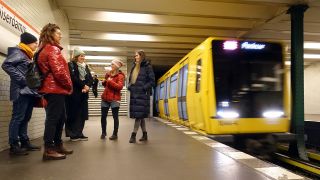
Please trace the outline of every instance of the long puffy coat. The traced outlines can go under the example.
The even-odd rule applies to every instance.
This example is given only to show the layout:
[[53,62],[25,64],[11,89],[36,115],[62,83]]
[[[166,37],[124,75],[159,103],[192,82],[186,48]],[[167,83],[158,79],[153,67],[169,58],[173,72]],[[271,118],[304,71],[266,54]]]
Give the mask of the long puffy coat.
[[73,86],[73,91],[71,95],[66,97],[66,105],[68,121],[71,119],[74,121],[79,120],[88,120],[88,100],[89,96],[87,91],[87,93],[82,93],[82,90],[84,87],[86,85],[90,87],[92,86],[93,80],[91,73],[87,65],[86,66],[86,75],[85,80],[81,80],[79,77],[79,73],[78,66],[76,62],[69,62],[68,64]]
[[18,99],[19,95],[21,94],[25,95],[38,96],[38,93],[34,90],[30,89],[26,84],[26,81],[25,76],[28,68],[28,64],[32,61],[30,59],[20,48],[16,47],[9,47],[8,50],[8,55],[7,57],[4,61],[2,65],[3,70],[9,75],[11,80],[10,85],[10,100],[14,101],[14,100]]
[[61,52],[62,48],[58,45],[46,44],[39,54],[38,61],[38,65],[40,70],[44,76],[45,76],[43,80],[42,85],[38,91],[39,93],[48,94],[60,94],[64,95],[71,94],[72,90],[72,84],[71,80],[68,66],[66,61]]
[[121,91],[124,85],[124,82],[125,76],[120,70],[116,75],[112,76],[108,74],[110,73],[106,73],[105,77],[105,81],[101,84],[105,87],[103,94],[101,96],[102,100],[105,101],[109,102],[116,101],[120,101],[121,99]]
[[[130,92],[130,118],[147,118],[149,114],[150,110],[150,97],[152,90],[152,88],[155,84],[155,76],[151,65],[149,61],[143,60],[140,66],[140,70],[136,80],[135,84],[129,84],[128,89]],[[133,70],[135,66],[136,65],[134,65],[131,70],[130,74],[129,81],[130,82]]]

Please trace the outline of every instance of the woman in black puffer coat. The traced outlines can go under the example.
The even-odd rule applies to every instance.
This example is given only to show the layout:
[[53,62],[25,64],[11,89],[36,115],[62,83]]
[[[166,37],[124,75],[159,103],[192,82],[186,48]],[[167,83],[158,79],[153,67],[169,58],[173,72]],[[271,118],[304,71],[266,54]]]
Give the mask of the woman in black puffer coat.
[[130,72],[128,89],[130,92],[130,118],[135,118],[135,122],[133,131],[129,143],[136,143],[136,134],[140,125],[143,132],[143,137],[138,141],[147,141],[147,134],[145,122],[144,118],[148,117],[150,109],[150,99],[152,88],[155,84],[155,78],[153,70],[151,64],[146,59],[144,51],[140,50],[135,52],[135,63]]

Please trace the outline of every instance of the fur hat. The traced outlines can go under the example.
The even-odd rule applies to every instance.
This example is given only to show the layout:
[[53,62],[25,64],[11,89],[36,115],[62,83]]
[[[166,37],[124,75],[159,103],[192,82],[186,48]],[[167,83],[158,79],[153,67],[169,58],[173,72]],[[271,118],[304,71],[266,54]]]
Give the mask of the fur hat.
[[75,47],[73,51],[73,58],[74,58],[80,55],[85,55],[85,52],[80,49],[79,47]]
[[119,68],[125,64],[119,59],[115,59],[113,60],[112,60],[111,64],[113,64],[118,68]]
[[21,34],[20,37],[20,42],[25,44],[29,44],[34,43],[38,41],[36,37],[33,35],[27,32],[25,32]]

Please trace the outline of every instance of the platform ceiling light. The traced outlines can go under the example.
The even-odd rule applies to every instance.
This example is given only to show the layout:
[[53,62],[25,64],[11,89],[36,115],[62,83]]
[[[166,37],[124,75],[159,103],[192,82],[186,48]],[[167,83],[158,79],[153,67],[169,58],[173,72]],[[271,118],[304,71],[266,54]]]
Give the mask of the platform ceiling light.
[[305,43],[304,44],[304,48],[307,49],[320,49],[320,43],[311,42],[307,42]]
[[86,64],[97,65],[105,65],[103,66],[108,65],[109,65],[112,63],[102,62],[86,62]]
[[114,12],[104,12],[100,11],[98,15],[99,18],[105,20],[103,21],[114,22],[133,23],[152,24],[154,24],[160,20],[153,15],[148,14],[132,13]]
[[86,58],[88,60],[112,60],[118,58],[123,59],[123,57],[115,56],[95,56],[87,55]]
[[119,51],[119,49],[110,47],[103,47],[87,46],[72,46],[71,49],[75,49],[73,48],[77,47],[84,51],[95,51],[104,52],[108,52]]
[[304,54],[304,58],[307,59],[320,59],[320,54]]
[[104,37],[104,39],[113,40],[131,41],[153,41],[155,40],[152,36],[148,35],[144,35],[128,34],[124,34],[110,33],[106,33]]

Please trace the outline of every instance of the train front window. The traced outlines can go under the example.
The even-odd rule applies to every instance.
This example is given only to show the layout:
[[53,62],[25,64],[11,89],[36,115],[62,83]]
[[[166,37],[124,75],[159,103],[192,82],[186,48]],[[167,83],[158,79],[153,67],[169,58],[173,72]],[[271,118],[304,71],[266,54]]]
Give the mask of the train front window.
[[214,40],[212,42],[215,90],[217,103],[217,116],[224,118],[240,117],[241,118],[256,118],[271,115],[267,112],[274,112],[280,116],[282,115],[283,109],[283,64],[282,59],[283,57],[281,44],[260,42]]

